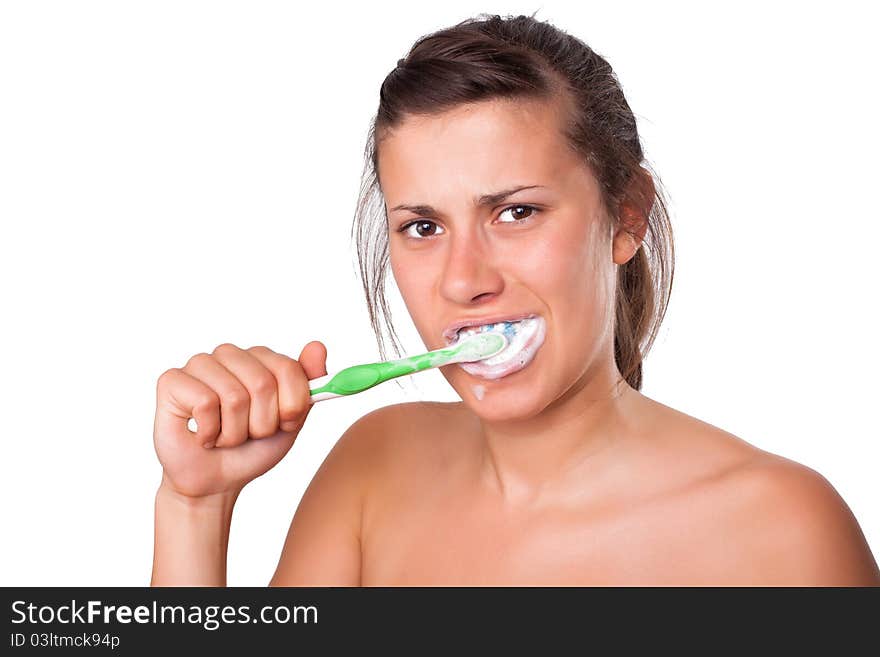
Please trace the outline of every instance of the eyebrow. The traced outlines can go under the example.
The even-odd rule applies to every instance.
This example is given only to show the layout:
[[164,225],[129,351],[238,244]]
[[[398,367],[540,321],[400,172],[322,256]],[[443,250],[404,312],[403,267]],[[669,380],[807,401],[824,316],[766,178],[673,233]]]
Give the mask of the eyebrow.
[[[523,190],[538,188],[543,188],[543,185],[528,185],[524,186],[519,186],[509,189],[483,195],[474,198],[474,206],[494,206],[513,194]],[[390,212],[394,212],[400,210],[408,210],[416,214],[429,215],[435,215],[439,214],[432,206],[423,204],[400,204],[391,209]]]

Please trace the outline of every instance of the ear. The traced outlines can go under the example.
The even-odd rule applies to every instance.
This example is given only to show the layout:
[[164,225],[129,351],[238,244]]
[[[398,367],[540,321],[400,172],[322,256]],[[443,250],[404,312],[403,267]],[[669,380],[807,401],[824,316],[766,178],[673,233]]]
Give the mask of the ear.
[[629,261],[636,253],[644,240],[648,225],[648,220],[654,199],[655,189],[651,175],[641,165],[628,193],[620,204],[618,211],[618,220],[612,242],[612,259],[615,264],[622,265]]

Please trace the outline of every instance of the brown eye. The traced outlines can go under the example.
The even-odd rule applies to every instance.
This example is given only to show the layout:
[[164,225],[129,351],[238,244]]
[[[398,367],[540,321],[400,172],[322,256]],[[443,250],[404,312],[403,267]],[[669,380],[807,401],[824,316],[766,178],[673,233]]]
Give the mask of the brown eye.
[[428,221],[420,221],[416,223],[416,231],[419,235],[424,237],[432,235],[435,231],[431,227],[436,228],[436,224],[432,222]]
[[[400,228],[400,232],[404,232],[415,239],[429,237],[436,235],[438,226],[435,222],[428,220],[417,220],[407,224]],[[410,229],[415,228],[415,235]]]
[[505,213],[510,212],[514,220],[513,222],[501,222],[504,223],[524,223],[532,217],[532,214],[537,210],[533,206],[525,205],[518,205],[514,206],[511,206],[502,211],[502,215]]

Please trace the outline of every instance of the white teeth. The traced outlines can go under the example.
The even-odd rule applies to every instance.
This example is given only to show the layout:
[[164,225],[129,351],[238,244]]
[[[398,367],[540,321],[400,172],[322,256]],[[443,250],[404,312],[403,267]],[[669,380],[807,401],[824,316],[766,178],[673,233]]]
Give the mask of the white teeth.
[[505,321],[481,325],[477,326],[467,327],[460,329],[457,335],[457,339],[461,339],[475,334],[482,333],[494,330],[504,332],[508,332],[511,326],[514,332],[518,331],[521,320],[515,321]]

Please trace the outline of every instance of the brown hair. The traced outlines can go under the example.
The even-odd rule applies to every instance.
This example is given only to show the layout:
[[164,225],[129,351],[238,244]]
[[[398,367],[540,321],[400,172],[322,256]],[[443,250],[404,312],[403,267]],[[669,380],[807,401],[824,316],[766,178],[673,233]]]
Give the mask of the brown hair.
[[[583,42],[548,23],[526,16],[481,15],[419,38],[382,83],[378,112],[370,127],[359,199],[352,229],[369,315],[382,358],[387,358],[380,320],[386,322],[396,355],[402,354],[384,291],[389,256],[386,212],[378,177],[377,146],[386,131],[400,124],[408,115],[434,115],[462,104],[498,98],[564,99],[570,111],[564,130],[569,145],[584,158],[599,183],[604,209],[614,223],[630,230],[630,218],[618,216],[620,202],[627,201],[644,213],[639,220],[645,235],[636,254],[617,269],[614,327],[614,356],[619,372],[634,389],[642,388],[642,362],[655,338],[667,307],[673,279],[674,253],[671,227],[660,179],[649,166],[643,167],[644,157],[634,117],[610,64]],[[638,232],[638,221],[631,232]]]

